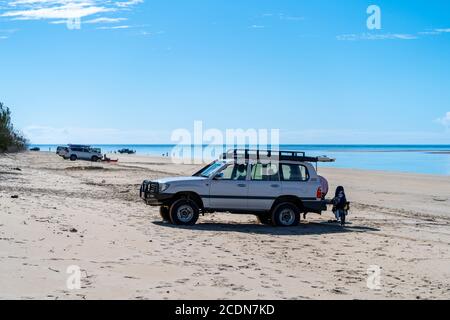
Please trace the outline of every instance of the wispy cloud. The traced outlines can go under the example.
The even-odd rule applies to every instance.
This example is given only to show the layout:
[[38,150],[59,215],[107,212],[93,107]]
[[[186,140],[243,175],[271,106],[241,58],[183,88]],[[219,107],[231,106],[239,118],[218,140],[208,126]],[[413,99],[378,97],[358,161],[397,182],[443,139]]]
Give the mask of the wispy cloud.
[[78,143],[101,144],[115,143],[119,144],[136,143],[151,143],[158,144],[170,142],[171,131],[137,130],[122,130],[111,128],[99,128],[77,127],[57,127],[32,125],[22,129],[26,136],[30,139],[31,143],[53,144]]
[[62,24],[67,24],[67,20],[54,20],[50,21],[50,24],[57,24],[55,25]]
[[124,29],[128,29],[133,27],[129,25],[119,25],[117,26],[107,26],[99,27],[96,29],[103,30],[111,30]]
[[152,32],[143,30],[143,31],[140,32],[140,35],[145,36],[153,36],[157,35],[164,34],[164,31],[162,31]]
[[366,33],[362,33],[360,34],[349,34],[339,35],[335,38],[340,41],[347,41],[370,40],[412,40],[417,39],[417,36],[413,34],[401,34],[397,33],[393,34],[392,33],[382,34]]
[[83,18],[93,16],[97,16],[97,18],[89,20],[89,23],[111,23],[121,21],[125,18],[117,18],[105,17],[104,14],[117,12],[130,9],[134,6],[143,3],[143,0],[117,1],[119,0],[6,0],[5,6],[0,7],[0,17],[15,20],[52,20],[52,24],[58,24],[65,19],[70,19]]
[[441,118],[436,119],[437,122],[448,128],[450,128],[450,111],[448,112]]
[[450,28],[436,28],[436,29],[424,31],[423,32],[419,32],[418,34],[423,35],[439,35],[443,34],[450,33]]
[[66,0],[22,0],[9,3],[15,9],[9,10],[1,14],[2,17],[11,18],[15,20],[31,20],[54,19],[67,19],[80,18],[101,13],[114,11],[114,9],[102,5],[98,5],[93,1],[82,2],[77,0],[70,1]]
[[265,13],[260,16],[263,18],[278,18],[279,20],[294,21],[300,21],[304,20],[304,17],[302,16],[291,15],[283,13],[277,13],[279,14],[271,13]]
[[17,29],[0,29],[0,40],[5,40],[9,38],[11,34],[12,34],[18,31]]
[[434,30],[440,33],[450,33],[450,28],[446,28],[444,29],[436,29]]
[[128,7],[143,3],[145,1],[141,0],[130,0],[128,1],[121,1],[116,3],[117,6],[122,7]]
[[287,14],[279,13],[278,16],[280,20],[295,21],[300,21],[304,20],[304,17],[300,16],[286,15]]
[[248,27],[254,29],[262,29],[266,28],[266,25],[272,25],[275,23],[279,23],[288,24],[288,22],[295,22],[304,20],[304,17],[300,16],[287,14],[283,13],[273,13],[267,12],[269,13],[264,13],[257,16],[255,20],[255,24],[254,24]]
[[437,31],[421,31],[423,32],[418,32],[418,34],[423,36],[424,35],[437,35],[441,33]]
[[115,18],[101,17],[99,18],[92,19],[90,20],[84,21],[84,23],[93,24],[110,23],[116,23],[127,20],[127,18]]
[[349,34],[344,34],[336,36],[336,39],[340,41],[349,41],[372,40],[413,40],[418,39],[424,36],[435,36],[450,33],[450,28],[439,28],[435,29],[409,34],[401,33],[371,33]]
[[389,131],[391,130],[378,131],[347,129],[307,129],[303,130],[280,130],[280,139],[282,144],[307,144],[314,140],[315,143],[328,144],[409,144],[413,141],[418,144],[448,144],[450,140],[450,135],[441,132],[423,131]]

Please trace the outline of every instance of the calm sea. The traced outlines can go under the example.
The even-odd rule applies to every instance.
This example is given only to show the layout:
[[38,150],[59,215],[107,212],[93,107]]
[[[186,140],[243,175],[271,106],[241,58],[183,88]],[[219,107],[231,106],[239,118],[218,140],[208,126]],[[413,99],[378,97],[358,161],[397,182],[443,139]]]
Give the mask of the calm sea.
[[[336,158],[336,162],[331,164],[322,164],[321,166],[341,168],[346,168],[376,170],[443,175],[450,175],[450,145],[338,145],[284,145],[279,148],[283,150],[304,151],[309,155],[318,156],[325,155]],[[120,149],[125,148],[136,150],[137,154],[146,155],[160,156],[171,152],[175,145],[92,145],[95,147],[101,148],[103,153],[111,153]],[[55,151],[58,145],[33,145],[30,147],[39,147],[43,151]]]

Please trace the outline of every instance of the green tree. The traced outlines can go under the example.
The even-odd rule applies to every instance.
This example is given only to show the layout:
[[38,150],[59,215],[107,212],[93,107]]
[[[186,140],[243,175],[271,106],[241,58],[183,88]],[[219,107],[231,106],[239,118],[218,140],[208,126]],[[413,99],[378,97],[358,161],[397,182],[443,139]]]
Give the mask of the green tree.
[[11,121],[11,113],[10,109],[0,102],[0,152],[11,151],[20,151],[25,149],[26,145],[26,139],[17,131],[14,128]]

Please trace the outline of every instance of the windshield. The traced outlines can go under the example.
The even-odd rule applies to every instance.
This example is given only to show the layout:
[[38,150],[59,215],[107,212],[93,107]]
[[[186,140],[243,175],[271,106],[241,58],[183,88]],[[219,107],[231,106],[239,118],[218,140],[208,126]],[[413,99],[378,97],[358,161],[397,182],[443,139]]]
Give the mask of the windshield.
[[194,176],[199,176],[208,178],[213,174],[219,169],[223,166],[223,162],[215,162],[211,164],[203,169]]

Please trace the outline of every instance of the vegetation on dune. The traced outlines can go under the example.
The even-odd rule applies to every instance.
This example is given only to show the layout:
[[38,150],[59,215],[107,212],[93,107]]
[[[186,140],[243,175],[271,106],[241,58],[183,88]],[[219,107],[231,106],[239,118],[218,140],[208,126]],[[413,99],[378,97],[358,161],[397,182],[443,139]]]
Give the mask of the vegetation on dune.
[[0,152],[15,152],[25,150],[27,141],[21,133],[14,129],[11,119],[11,113],[10,109],[0,102]]

